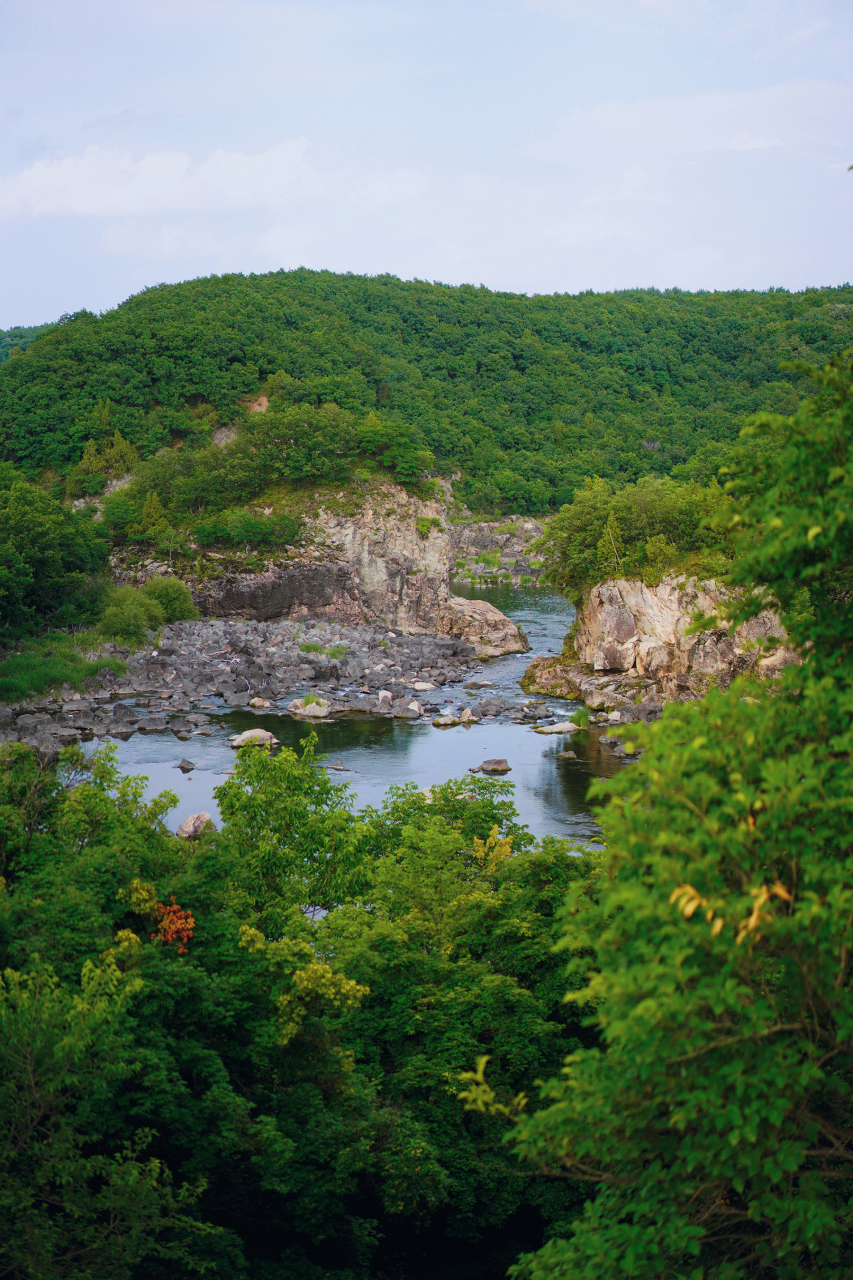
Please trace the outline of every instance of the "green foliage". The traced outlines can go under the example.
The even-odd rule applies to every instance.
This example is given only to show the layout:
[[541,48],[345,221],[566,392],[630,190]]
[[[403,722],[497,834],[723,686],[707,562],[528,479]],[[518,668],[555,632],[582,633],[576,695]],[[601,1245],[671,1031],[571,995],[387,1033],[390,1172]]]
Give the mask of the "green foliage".
[[52,971],[34,958],[31,970],[21,973],[8,969],[0,981],[0,1203],[4,1226],[0,1239],[0,1266],[5,1274],[56,1280],[93,1274],[111,1280],[130,1280],[135,1264],[151,1254],[178,1264],[188,1256],[174,1237],[175,1229],[188,1225],[182,1213],[197,1198],[201,1188],[187,1184],[175,1198],[168,1175],[159,1160],[140,1158],[152,1135],[142,1130],[129,1142],[112,1149],[102,1141],[109,1124],[109,1110],[118,1089],[134,1074],[132,1045],[126,1008],[141,987],[141,980],[125,981],[113,962],[101,967],[85,962],[78,992],[63,986]]
[[99,628],[103,636],[133,645],[142,644],[149,630],[156,631],[167,622],[165,602],[159,598],[159,593],[128,586],[112,589],[107,596],[106,605],[99,622]]
[[[301,270],[249,276],[228,275],[148,289],[99,317],[83,311],[51,327],[0,369],[0,453],[34,475],[47,465],[64,472],[79,460],[85,440],[100,440],[96,405],[110,403],[109,425],[146,457],[180,439],[186,447],[167,454],[227,453],[204,448],[214,425],[242,421],[241,405],[265,389],[271,409],[247,416],[246,432],[257,437],[258,455],[243,452],[241,485],[230,486],[221,457],[210,488],[219,510],[249,501],[267,481],[264,466],[299,483],[345,481],[360,452],[408,484],[436,465],[443,475],[462,470],[459,495],[474,510],[543,513],[561,506],[593,474],[619,488],[644,476],[674,474],[680,482],[709,483],[747,416],[761,410],[790,414],[797,404],[800,374],[779,364],[792,357],[822,361],[846,344],[852,288],[689,294],[676,290],[530,297],[384,277],[371,278]],[[194,514],[205,506],[204,470],[195,482]]]
[[0,365],[11,359],[17,358],[40,334],[45,333],[54,327],[51,323],[38,326],[22,327],[14,327],[4,331],[0,330]]
[[161,608],[166,624],[181,620],[196,619],[199,615],[193,604],[190,591],[180,579],[170,576],[156,576],[149,579],[141,588],[141,594],[148,598],[155,600]]
[[273,545],[294,544],[301,541],[302,531],[301,521],[287,515],[269,517],[256,515],[244,507],[237,507],[195,522],[192,527],[192,536],[202,546],[222,545],[227,546],[252,545],[260,547]]
[[419,536],[423,539],[428,539],[433,528],[442,529],[441,521],[435,517],[417,517],[415,521],[417,531]]
[[783,610],[788,632],[800,649],[810,648],[830,672],[838,662],[848,663],[851,651],[850,601],[853,590],[853,533],[850,516],[853,501],[853,355],[849,351],[820,369],[797,366],[816,383],[816,391],[790,419],[761,414],[743,431],[747,443],[757,436],[766,446],[757,457],[745,448],[737,450],[731,463],[727,488],[733,500],[732,509],[721,511],[717,523],[733,534],[737,553],[730,581],[762,590],[745,593],[732,617],[744,621],[769,605]]
[[[102,439],[100,446],[91,438],[86,442],[81,459],[68,475],[65,487],[66,496],[71,498],[102,492],[108,477],[121,477],[139,462],[139,454],[116,430],[112,438]],[[98,401],[94,413],[107,427],[109,422],[109,402],[105,405]]]
[[85,682],[106,667],[121,674],[125,667],[117,658],[88,659],[81,654],[84,649],[96,647],[101,636],[89,633],[64,634],[48,633],[37,638],[32,637],[19,641],[19,650],[0,657],[0,701],[7,703],[21,701],[67,683],[79,690],[83,688]]
[[602,577],[610,577],[618,575],[624,555],[624,541],[614,512],[610,510],[603,531],[596,548],[598,575]]
[[[511,1145],[543,1170],[586,1179],[596,1191],[570,1228],[511,1272],[528,1280],[594,1280],[606,1256],[608,1276],[636,1280],[681,1276],[717,1280],[776,1276],[791,1280],[848,1276],[853,1255],[850,1099],[853,1083],[850,937],[853,930],[853,672],[844,598],[853,548],[847,480],[853,431],[849,358],[812,373],[819,391],[792,419],[754,424],[771,435],[774,447],[761,457],[741,452],[725,520],[740,553],[733,571],[750,590],[733,612],[742,618],[775,601],[789,635],[803,646],[803,664],[788,667],[772,686],[743,679],[697,703],[670,706],[658,724],[626,727],[621,736],[644,749],[640,761],[610,782],[595,784],[608,844],[595,894],[578,885],[569,893],[563,917],[563,946],[576,987],[569,997],[593,1007],[603,1047],[576,1051],[541,1092],[547,1106],[531,1116],[491,1095],[481,1064],[466,1093],[469,1106],[517,1118]],[[803,607],[803,588],[817,592],[814,609]]]
[[[577,1185],[553,1188],[522,1172],[501,1145],[498,1121],[466,1118],[456,1099],[457,1079],[473,1054],[495,1047],[501,1087],[510,1095],[532,1087],[534,1063],[554,1062],[588,1037],[563,1004],[562,960],[551,953],[562,895],[592,864],[553,839],[537,846],[516,819],[508,783],[472,778],[434,789],[429,800],[411,787],[392,790],[382,808],[353,815],[350,792],[316,767],[311,738],[303,755],[259,749],[238,753],[235,775],[216,790],[225,825],[196,843],[170,838],[161,821],[175,797],[142,803],[144,780],[119,777],[113,750],[100,751],[87,766],[79,750],[68,750],[59,777],[43,770],[32,752],[16,743],[0,752],[0,947],[8,991],[38,991],[58,1032],[42,1036],[45,1056],[32,1076],[39,1096],[63,1080],[43,1141],[31,1143],[11,1170],[0,1163],[0,1203],[28,1203],[29,1222],[46,1222],[32,1274],[62,1275],[63,1250],[85,1246],[111,1195],[113,1234],[94,1242],[90,1274],[111,1276],[123,1240],[127,1267],[145,1255],[145,1273],[177,1280],[206,1265],[223,1276],[373,1276],[421,1270],[459,1280],[501,1276],[520,1248],[545,1239],[546,1225],[580,1208]],[[0,1082],[2,1104],[22,1116],[23,1067]],[[57,1170],[68,1173],[60,1199],[49,1215],[39,1196]],[[23,1037],[14,1032],[0,1047],[4,1065],[22,1050]],[[101,1177],[115,1167],[114,1188]]]
[[725,529],[710,527],[711,517],[726,507],[726,495],[715,480],[705,489],[691,481],[685,484],[649,477],[614,492],[610,484],[596,476],[575,492],[574,499],[549,520],[539,546],[544,552],[542,580],[556,585],[578,603],[585,589],[605,576],[640,577],[652,583],[675,568],[719,569],[727,565],[728,537]]
[[301,643],[299,647],[302,652],[309,653],[321,653],[337,659],[343,657],[348,650],[348,646],[342,644],[328,647],[323,646],[318,643],[309,641]]
[[0,622],[22,631],[32,631],[48,619],[55,625],[67,625],[91,618],[97,602],[97,584],[92,579],[106,563],[108,547],[103,530],[84,513],[72,513],[27,481],[7,464],[0,464]]

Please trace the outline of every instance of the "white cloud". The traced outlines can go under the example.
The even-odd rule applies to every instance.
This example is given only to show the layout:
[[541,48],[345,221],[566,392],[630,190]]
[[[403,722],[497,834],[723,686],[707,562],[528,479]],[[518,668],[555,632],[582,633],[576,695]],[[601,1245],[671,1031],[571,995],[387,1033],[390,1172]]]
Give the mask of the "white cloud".
[[151,152],[135,161],[130,152],[89,146],[81,154],[40,160],[24,170],[0,178],[0,217],[69,216],[122,217],[182,213],[210,213],[282,208],[299,195],[314,194],[318,188],[318,176],[305,160],[306,143],[301,139],[278,144],[257,155],[218,149],[196,164],[187,153],[176,151]]

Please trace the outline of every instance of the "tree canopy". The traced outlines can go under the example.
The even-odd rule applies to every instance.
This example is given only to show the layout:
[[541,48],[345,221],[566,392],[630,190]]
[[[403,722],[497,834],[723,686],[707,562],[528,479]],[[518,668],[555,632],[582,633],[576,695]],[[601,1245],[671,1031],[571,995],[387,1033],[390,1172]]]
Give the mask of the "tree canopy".
[[[266,388],[288,414],[290,406],[335,406],[360,425],[373,413],[386,431],[395,423],[413,432],[409,452],[431,454],[444,474],[461,471],[460,493],[474,509],[543,513],[565,503],[588,476],[598,475],[619,487],[649,474],[708,482],[748,416],[758,411],[792,412],[800,396],[801,374],[780,369],[780,360],[798,358],[820,363],[846,342],[853,288],[686,294],[678,290],[527,297],[477,288],[300,270],[256,276],[228,275],[150,288],[99,317],[86,312],[63,318],[0,369],[0,454],[32,474],[48,466],[64,472],[79,461],[85,444],[117,431],[145,458],[176,439],[204,446],[216,425],[233,421],[240,407]],[[311,418],[295,419],[307,445],[296,442],[292,466],[339,468],[346,460],[336,447],[316,452],[311,443]],[[396,462],[401,475],[412,462]]]
[[[729,492],[733,504],[722,516],[736,545],[735,575],[748,590],[730,608],[734,620],[774,604],[804,659],[770,684],[742,680],[697,702],[669,707],[659,724],[622,731],[645,749],[641,761],[606,784],[596,784],[607,843],[601,869],[591,885],[574,885],[564,908],[562,944],[577,986],[568,999],[595,1007],[587,1025],[600,1034],[601,1044],[572,1053],[538,1099],[551,1104],[527,1116],[517,1103],[512,1145],[544,1172],[586,1181],[590,1197],[570,1227],[511,1272],[528,1280],[592,1280],[603,1273],[632,1280],[847,1277],[853,1264],[853,1190],[851,937],[853,933],[853,666],[850,661],[848,584],[853,546],[849,489],[853,451],[853,373],[849,354],[813,375],[818,389],[792,419],[763,418],[751,429],[767,433],[775,446],[758,459],[745,448],[735,458]],[[496,1111],[481,1063],[468,1088],[469,1105]]]

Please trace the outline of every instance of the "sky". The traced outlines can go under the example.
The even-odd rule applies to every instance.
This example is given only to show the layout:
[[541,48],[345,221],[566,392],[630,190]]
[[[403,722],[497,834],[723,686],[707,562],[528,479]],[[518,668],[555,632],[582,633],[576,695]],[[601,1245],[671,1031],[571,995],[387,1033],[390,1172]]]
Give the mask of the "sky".
[[853,279],[851,221],[853,202],[853,6],[846,0],[399,0],[392,3],[256,0],[85,0],[0,0],[0,328],[41,323],[80,309],[104,311],[149,285],[213,274],[307,267],[479,285],[530,294],[630,288],[757,289],[839,284]]

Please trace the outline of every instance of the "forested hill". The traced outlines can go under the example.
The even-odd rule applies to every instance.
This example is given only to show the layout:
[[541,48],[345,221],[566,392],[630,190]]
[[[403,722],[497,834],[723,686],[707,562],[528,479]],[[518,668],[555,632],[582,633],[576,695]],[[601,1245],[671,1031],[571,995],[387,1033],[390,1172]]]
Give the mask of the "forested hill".
[[45,324],[37,326],[16,326],[7,330],[0,330],[0,365],[17,355],[33,342],[35,338],[53,328],[53,324]]
[[798,375],[779,369],[780,362],[794,358],[820,364],[849,343],[853,287],[694,294],[639,289],[609,294],[524,296],[380,276],[374,278],[301,270],[256,276],[228,275],[150,288],[100,317],[84,312],[65,318],[0,367],[0,455],[33,475],[49,467],[63,474],[79,459],[86,439],[117,429],[145,456],[179,438],[189,446],[207,443],[211,429],[239,414],[239,402],[258,393],[271,374],[285,372],[276,389],[291,402],[336,403],[360,422],[371,410],[385,420],[412,423],[443,472],[462,471],[461,493],[475,510],[545,512],[567,501],[586,476],[597,475],[621,485],[649,472],[708,480],[748,415],[761,408],[790,413],[804,391]]

